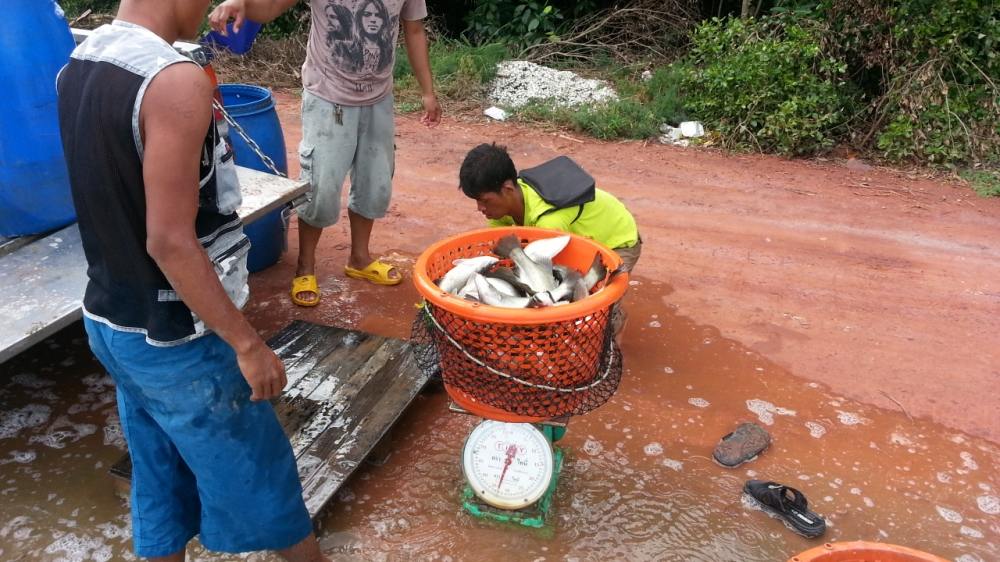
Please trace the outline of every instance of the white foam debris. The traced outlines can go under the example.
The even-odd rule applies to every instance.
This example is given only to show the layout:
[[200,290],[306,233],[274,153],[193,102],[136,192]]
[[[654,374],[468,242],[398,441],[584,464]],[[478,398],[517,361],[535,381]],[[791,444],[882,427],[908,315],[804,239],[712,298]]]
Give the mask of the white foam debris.
[[964,467],[969,470],[976,470],[979,468],[978,464],[969,452],[963,451],[959,455],[963,462]]
[[583,447],[584,452],[592,456],[595,456],[599,454],[603,451],[603,446],[598,442],[589,438],[584,444]]
[[939,515],[945,520],[949,522],[956,523],[961,523],[963,520],[963,516],[956,511],[940,506],[936,506],[936,509]]
[[644,453],[648,456],[655,456],[663,454],[664,450],[662,445],[657,442],[647,444],[644,448]]
[[706,408],[710,406],[710,402],[703,398],[698,397],[688,398],[688,403],[696,407],[701,408]]
[[80,424],[71,422],[67,416],[60,416],[51,425],[44,434],[30,436],[29,443],[39,443],[48,447],[59,449],[63,448],[69,443],[74,443],[85,437],[94,434],[97,430],[97,426],[90,424]]
[[897,432],[892,432],[890,436],[889,440],[891,444],[903,446],[910,447],[914,445],[913,441],[906,436],[902,434]]
[[937,472],[936,477],[939,482],[946,484],[951,482],[951,475],[945,472]]
[[849,426],[864,424],[868,422],[868,420],[855,413],[838,410],[838,419],[842,425]]
[[977,529],[963,525],[960,529],[960,534],[967,537],[973,538],[980,539],[984,538],[984,534]]
[[658,320],[654,320],[650,322],[649,323],[649,327],[654,328],[658,328],[662,327],[662,325]]
[[3,465],[12,463],[23,464],[28,464],[34,461],[37,457],[37,453],[33,450],[23,451],[14,450],[10,452],[9,458],[5,459],[0,459],[0,465]]
[[977,504],[980,510],[987,514],[994,515],[1000,514],[1000,497],[989,495],[985,495],[977,497]]
[[806,421],[805,425],[809,431],[811,437],[819,439],[823,437],[827,431],[825,427],[821,423],[813,421]]
[[972,554],[963,554],[956,558],[954,562],[983,562],[982,558]]
[[561,71],[526,61],[505,61],[498,64],[496,76],[490,96],[490,100],[497,105],[510,108],[519,108],[533,101],[550,102],[561,107],[570,107],[585,104],[598,104],[618,100],[617,94],[606,81],[584,78],[570,71]]
[[875,506],[875,502],[870,498],[866,496],[867,497],[863,497],[863,503],[869,508],[874,508]]
[[960,434],[954,434],[949,437],[949,440],[956,444],[963,444],[967,441],[966,440],[964,436]]
[[861,495],[862,491],[860,488],[856,487],[852,487],[849,491],[852,495]]
[[30,404],[21,408],[5,412],[0,413],[0,439],[5,439],[17,436],[22,430],[41,426],[47,422],[51,414],[51,409],[49,406],[40,404]]
[[34,389],[40,389],[55,385],[54,381],[43,379],[32,373],[20,373],[13,376],[10,380],[14,383],[27,388]]
[[784,408],[778,407],[771,403],[760,399],[752,399],[746,401],[747,409],[756,414],[761,422],[767,425],[774,425],[774,415],[789,416],[796,416],[796,411]]
[[678,472],[683,469],[683,462],[672,459],[667,458],[662,461],[662,463],[664,466]]
[[978,487],[983,491],[989,492],[992,491],[992,487],[990,484],[982,482],[978,484]]
[[45,553],[50,554],[63,553],[59,560],[67,562],[82,562],[87,561],[106,562],[112,559],[112,553],[110,545],[105,544],[103,540],[99,538],[86,536],[79,536],[74,533],[67,533],[59,537],[44,549]]
[[669,367],[664,367],[663,370],[665,374],[672,374],[675,372],[673,368]]

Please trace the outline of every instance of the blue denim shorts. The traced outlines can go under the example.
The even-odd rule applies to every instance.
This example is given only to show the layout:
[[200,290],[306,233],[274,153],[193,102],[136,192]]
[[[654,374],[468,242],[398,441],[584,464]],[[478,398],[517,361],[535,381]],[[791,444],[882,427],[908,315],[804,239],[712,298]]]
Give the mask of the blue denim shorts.
[[283,549],[299,543],[312,531],[292,450],[269,402],[250,402],[251,389],[240,372],[233,349],[213,333],[174,347],[149,346],[143,334],[120,331],[85,316],[85,325],[91,348],[116,383],[119,414],[133,463],[131,501],[134,551],[141,557],[165,556],[181,550],[196,534],[207,549],[224,552],[239,552]]

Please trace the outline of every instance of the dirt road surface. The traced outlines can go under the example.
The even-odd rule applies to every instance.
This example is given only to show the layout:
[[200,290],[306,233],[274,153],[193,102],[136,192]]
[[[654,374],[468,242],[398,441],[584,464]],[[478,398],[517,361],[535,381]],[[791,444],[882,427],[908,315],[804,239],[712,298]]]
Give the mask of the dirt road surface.
[[[638,142],[600,142],[567,133],[543,132],[517,124],[447,119],[437,129],[427,130],[411,115],[398,118],[394,203],[386,219],[377,223],[372,249],[406,268],[427,245],[447,235],[483,226],[474,204],[457,190],[457,169],[467,149],[483,141],[507,144],[519,169],[562,154],[572,156],[596,178],[599,186],[619,196],[635,214],[646,245],[635,278],[662,282],[662,301],[675,313],[708,326],[804,379],[824,385],[836,394],[929,421],[1000,443],[1000,215],[1000,199],[982,199],[965,187],[873,167],[855,160],[818,162],[763,156],[738,156]],[[294,225],[289,237],[290,249],[280,264],[255,277],[255,293],[280,296],[268,303],[267,314],[254,313],[260,326],[272,332],[294,317],[335,323],[405,337],[407,326],[393,306],[418,300],[409,282],[388,291],[343,277],[348,240],[346,218],[326,233],[320,245],[320,274],[326,300],[315,310],[292,309],[281,299],[293,271],[297,247]],[[298,175],[297,147],[300,136],[298,97],[286,93],[277,95],[292,175]]]

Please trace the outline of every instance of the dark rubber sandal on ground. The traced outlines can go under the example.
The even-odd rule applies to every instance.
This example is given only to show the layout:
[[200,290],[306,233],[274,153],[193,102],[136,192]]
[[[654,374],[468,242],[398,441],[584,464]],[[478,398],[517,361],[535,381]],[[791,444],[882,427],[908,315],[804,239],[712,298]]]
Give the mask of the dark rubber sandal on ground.
[[817,538],[825,532],[826,526],[825,520],[816,513],[809,511],[807,499],[800,491],[774,482],[755,480],[750,480],[745,483],[743,490],[745,495],[751,504],[772,516],[783,521],[788,528],[794,532],[808,538]]
[[739,425],[736,430],[722,438],[713,453],[713,457],[720,465],[730,468],[736,467],[756,457],[769,446],[771,438],[767,431],[756,424],[747,422]]

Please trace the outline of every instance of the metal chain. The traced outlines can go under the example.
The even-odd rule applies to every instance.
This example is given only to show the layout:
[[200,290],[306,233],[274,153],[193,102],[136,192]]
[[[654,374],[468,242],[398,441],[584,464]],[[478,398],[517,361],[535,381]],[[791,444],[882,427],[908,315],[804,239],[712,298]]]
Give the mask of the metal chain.
[[213,100],[213,104],[214,108],[220,111],[228,125],[237,132],[237,133],[273,174],[283,177],[288,177],[276,168],[274,161],[267,155],[262,150],[259,146],[246,132],[234,118],[233,119],[218,100]]
[[438,322],[429,309],[430,305],[425,300],[423,311],[431,320],[434,325],[456,349],[463,353],[469,360],[498,376],[532,388],[563,393],[571,393],[587,391],[597,386],[609,376],[613,365],[616,351],[616,345],[612,339],[609,351],[606,370],[600,376],[588,385],[574,388],[564,388],[538,384],[527,381],[510,374],[495,369],[469,353],[460,343],[453,339],[450,335]]

